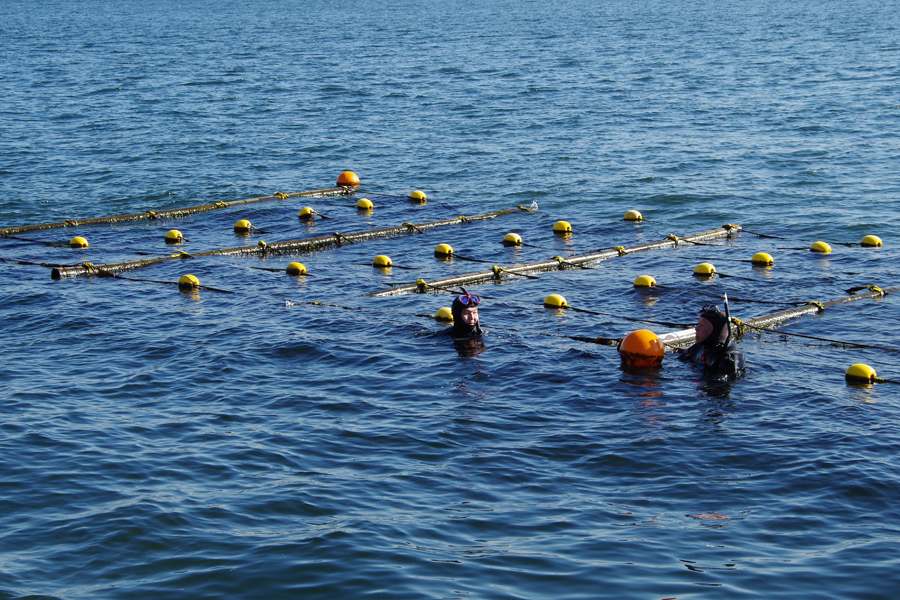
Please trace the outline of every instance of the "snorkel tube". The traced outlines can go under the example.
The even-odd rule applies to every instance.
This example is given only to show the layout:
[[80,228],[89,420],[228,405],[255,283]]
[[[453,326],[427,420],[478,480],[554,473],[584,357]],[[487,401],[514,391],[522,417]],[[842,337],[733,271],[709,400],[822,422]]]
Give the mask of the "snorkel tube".
[[727,293],[723,294],[726,319],[727,335],[723,345],[727,348],[730,342],[732,334],[731,325],[731,320],[729,307]]

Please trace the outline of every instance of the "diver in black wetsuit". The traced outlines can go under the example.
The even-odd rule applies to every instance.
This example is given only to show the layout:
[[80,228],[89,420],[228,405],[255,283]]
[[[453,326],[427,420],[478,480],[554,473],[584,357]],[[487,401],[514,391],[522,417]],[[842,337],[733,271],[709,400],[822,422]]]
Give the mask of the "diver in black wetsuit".
[[698,323],[695,327],[696,337],[696,342],[679,355],[679,359],[701,363],[710,371],[721,374],[735,375],[745,366],[745,355],[736,348],[731,340],[731,331],[728,317],[715,306],[710,304],[703,307],[700,312]]
[[479,354],[485,350],[477,307],[480,303],[480,297],[469,293],[463,288],[464,294],[455,298],[451,306],[451,311],[453,318],[453,323],[451,334],[454,340],[454,345],[460,355],[470,357]]
[[451,311],[453,318],[453,325],[452,334],[454,338],[471,338],[482,335],[482,331],[479,323],[478,306],[480,303],[480,297],[476,295],[470,294],[463,288],[464,295],[461,295],[455,298],[451,306]]

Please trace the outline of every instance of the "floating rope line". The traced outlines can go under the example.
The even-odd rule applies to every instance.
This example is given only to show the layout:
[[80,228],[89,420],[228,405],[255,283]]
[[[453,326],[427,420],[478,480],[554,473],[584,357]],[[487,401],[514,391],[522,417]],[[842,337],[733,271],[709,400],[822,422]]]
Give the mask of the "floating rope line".
[[[517,242],[519,243],[509,245],[508,247],[516,248],[517,247],[527,247],[545,250],[550,250],[550,248],[535,245],[522,242]],[[503,241],[497,243],[506,245]],[[524,208],[523,208],[523,210],[529,210]]]
[[742,231],[759,237],[766,238],[786,240],[790,238],[766,234],[759,233],[747,230],[742,228]]
[[395,268],[405,270],[417,270],[417,267],[412,267],[399,265],[395,263],[391,263],[390,265],[376,266],[371,263],[349,263],[357,266],[376,267],[376,268],[387,269]]
[[[459,218],[416,224],[411,228],[403,225],[396,227],[346,234],[339,234],[293,241],[276,242],[262,245],[237,247],[190,254],[184,252],[162,257],[102,265],[96,267],[112,272],[120,272],[144,267],[161,262],[186,258],[211,256],[248,255],[263,255],[302,251],[307,252],[320,251],[340,246],[344,243],[348,243],[400,236],[428,229],[462,223]],[[55,267],[51,273],[52,278],[57,279],[85,274],[87,271],[80,266],[71,267]],[[470,220],[488,220],[503,215],[521,212],[518,209],[509,209],[466,218]]]
[[[745,229],[742,230],[748,233],[764,238],[778,239],[787,241],[793,239],[787,237],[765,234],[759,233]],[[864,242],[845,242],[833,241],[832,244],[848,247],[862,247]],[[795,251],[809,250],[809,247],[779,247],[778,250],[797,250]],[[810,241],[808,240],[818,241],[812,238],[800,237],[799,240],[804,241]]]
[[[455,296],[464,295],[464,292],[461,290],[456,290],[454,289],[435,286],[430,287],[435,287],[440,290],[447,292]],[[481,298],[486,299],[495,299],[489,296],[480,295]]]
[[391,194],[379,193],[357,189],[357,192],[362,195],[369,195],[382,197],[399,199],[408,200],[410,199],[409,195],[404,196],[402,195]]
[[[256,270],[260,270],[269,272],[280,273],[285,273],[285,268],[278,268],[258,267],[250,266],[246,268]],[[302,276],[306,277],[311,276],[313,275],[305,272]]]
[[[451,257],[466,261],[484,263],[491,263],[494,261],[489,260],[479,259],[468,257],[453,253]],[[468,218],[467,220],[464,222],[468,222]]]
[[[140,282],[173,285],[179,286],[179,282],[157,280],[134,278],[124,276],[99,268],[93,268],[99,278],[113,278],[136,282]],[[237,294],[237,292],[201,285],[197,285],[196,288],[220,293],[233,294]]]
[[557,334],[541,332],[538,335],[571,339],[577,341],[597,344],[609,346],[616,346],[621,342],[623,338],[607,338],[600,336],[594,338],[585,336],[580,336]]
[[38,244],[54,247],[68,247],[70,242],[56,242],[41,240],[34,239],[20,236],[12,235],[7,235],[0,233],[0,237],[7,239],[12,239],[29,243]]
[[600,316],[609,316],[628,321],[655,324],[670,327],[686,327],[691,326],[681,323],[676,323],[637,318],[596,311],[566,305],[558,308],[565,310],[572,310],[578,312]]
[[345,310],[363,310],[363,307],[349,307],[335,304],[319,302],[315,301],[304,301],[296,302],[286,301],[291,303],[291,305],[295,305],[304,304],[309,305],[330,307],[337,308]]
[[775,285],[779,282],[766,280],[734,275],[717,272],[716,271],[715,275],[725,278],[731,278],[744,280],[748,281],[752,281],[755,283],[763,283]]
[[352,188],[340,187],[327,189],[292,193],[286,194],[279,192],[271,196],[231,201],[220,201],[210,204],[181,208],[157,211],[148,211],[141,213],[91,219],[78,220],[68,219],[62,222],[0,229],[0,238],[29,231],[55,229],[69,227],[163,219],[170,219],[181,218],[205,212],[243,204],[294,197],[319,197],[351,195],[355,192]]
[[567,265],[576,268],[590,270],[593,268],[587,266],[571,262],[559,256],[553,258],[558,262],[560,266],[560,270],[563,270],[563,265]]
[[[729,296],[729,301],[733,303],[753,303],[773,305],[802,305],[806,303],[805,301],[772,301],[752,299],[741,298]],[[720,296],[715,299],[719,300]]]
[[[626,255],[630,253],[676,247],[676,242],[669,239],[662,241],[638,245],[628,248],[618,247],[589,254],[569,257],[565,262],[580,265],[585,265]],[[476,285],[497,280],[496,272],[493,270],[438,279],[431,282],[427,282],[428,286],[443,285]],[[539,262],[503,268],[503,272],[517,275],[560,270],[562,264],[554,259]],[[681,238],[686,241],[722,238],[731,238],[735,231],[740,231],[740,226],[729,226]],[[422,293],[416,283],[365,294],[369,296],[391,296],[412,293]]]
[[742,327],[747,327],[757,331],[787,336],[797,337],[819,341],[826,342],[833,345],[838,345],[846,347],[850,347],[874,349],[900,353],[900,348],[896,348],[878,345],[874,345],[862,343],[837,340],[802,334],[782,331],[783,330],[770,329],[753,325],[746,323],[741,323]]
[[[503,305],[529,310],[535,305],[542,306],[556,310],[571,310],[576,312],[598,316],[607,316],[627,321],[656,324],[668,327],[687,327],[691,326],[681,323],[676,323],[631,317],[620,315],[613,313],[598,311],[576,307],[566,304],[550,307],[543,302],[530,302],[508,298],[502,300]],[[481,298],[489,298],[488,296],[480,295]]]
[[505,273],[516,276],[531,279],[540,279],[539,277],[522,273],[517,273],[509,271],[507,269],[494,265],[492,268],[492,272],[494,273],[494,277],[497,281],[501,279],[501,274]]
[[752,263],[752,260],[748,259],[742,259],[723,257],[709,258],[711,257],[697,257],[683,256],[681,257],[676,257],[685,260],[696,261],[698,260],[708,262],[714,262],[726,261],[746,263]]
[[675,238],[679,241],[683,241],[692,245],[709,246],[716,247],[721,247],[723,244],[717,244],[702,242],[693,241],[687,240],[683,238]]
[[77,266],[61,264],[28,261],[24,260],[5,258],[0,257],[0,261],[32,266],[38,266],[52,268],[76,268]]

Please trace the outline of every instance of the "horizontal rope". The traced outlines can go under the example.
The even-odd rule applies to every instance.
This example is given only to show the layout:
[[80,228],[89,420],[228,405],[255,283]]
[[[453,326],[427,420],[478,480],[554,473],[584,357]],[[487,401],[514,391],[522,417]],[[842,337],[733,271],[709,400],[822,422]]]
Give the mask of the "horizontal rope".
[[36,262],[24,260],[16,259],[4,258],[0,257],[0,261],[32,266],[38,266],[52,268],[73,268],[78,266],[76,265],[71,265],[51,263],[41,262]]
[[536,276],[522,273],[516,273],[500,267],[495,264],[492,268],[493,273],[494,271],[495,278],[499,280],[501,277],[501,273],[505,273],[509,275],[513,275],[519,277],[535,280],[540,278]]
[[69,247],[69,242],[51,241],[47,241],[35,239],[14,235],[0,233],[0,238],[8,239],[12,239],[29,243],[38,244],[54,247]]
[[408,194],[407,196],[392,194],[378,193],[370,191],[366,191],[361,189],[357,189],[357,193],[364,195],[368,195],[389,198],[402,199],[407,200],[411,198]]
[[843,346],[882,350],[887,351],[900,353],[900,348],[896,348],[885,346],[838,340],[790,332],[786,332],[782,330],[765,328],[745,323],[741,324],[756,331],[778,334],[781,335],[815,340]]
[[742,228],[742,231],[759,237],[786,240],[790,238],[788,238],[755,232]]
[[488,263],[494,262],[490,260],[479,259],[468,257],[454,253],[449,255],[450,257],[462,260],[471,262]]
[[[159,284],[174,285],[179,286],[178,282],[127,277],[101,269],[96,269],[97,275],[102,278],[112,278],[121,279],[134,282],[142,282]],[[237,292],[221,289],[203,285],[199,285],[195,288],[221,293],[232,294],[237,294]]]
[[284,194],[279,192],[275,195],[234,201],[223,201],[197,206],[156,211],[149,210],[142,213],[138,213],[108,217],[78,220],[74,219],[68,219],[62,222],[0,229],[0,236],[21,233],[29,231],[54,229],[70,227],[161,219],[168,219],[181,218],[208,211],[231,207],[237,205],[295,197],[317,197],[351,195],[355,192],[350,188],[339,187],[326,189]]

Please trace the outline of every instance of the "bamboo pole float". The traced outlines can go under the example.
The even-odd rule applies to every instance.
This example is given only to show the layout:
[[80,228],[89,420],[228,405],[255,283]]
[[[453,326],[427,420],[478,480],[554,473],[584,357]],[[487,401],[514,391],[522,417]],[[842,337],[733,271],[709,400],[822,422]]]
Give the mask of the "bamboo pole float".
[[411,293],[428,293],[431,287],[438,293],[441,286],[475,285],[499,280],[504,272],[514,275],[523,275],[547,271],[564,270],[566,266],[580,267],[589,264],[638,252],[677,247],[680,242],[698,242],[703,240],[721,238],[730,238],[741,229],[740,225],[727,225],[721,228],[680,238],[672,236],[662,241],[638,245],[626,248],[618,247],[589,254],[568,257],[564,260],[556,258],[549,260],[504,268],[496,268],[491,270],[439,279],[430,282],[409,284],[366,294],[373,297],[394,296]]
[[53,280],[101,271],[113,273],[131,270],[167,261],[209,256],[252,255],[262,255],[301,251],[311,252],[324,250],[344,244],[381,238],[394,237],[407,234],[420,233],[427,229],[472,221],[492,219],[502,215],[522,212],[517,208],[468,217],[464,216],[438,221],[418,224],[406,223],[396,227],[346,234],[336,233],[332,235],[293,241],[276,242],[268,244],[261,242],[255,246],[246,246],[195,253],[182,252],[167,256],[95,266],[91,263],[83,263],[74,266],[54,268],[51,273]]
[[346,195],[353,195],[354,189],[345,187],[284,194],[276,193],[275,195],[241,200],[223,201],[205,205],[156,211],[149,210],[145,212],[132,214],[81,220],[69,219],[63,222],[0,229],[0,237],[4,237],[30,231],[56,229],[84,225],[107,224],[148,220],[181,218],[213,210],[231,207],[237,205],[293,197],[322,197]]
[[[860,300],[880,297],[900,291],[900,287],[893,287],[884,290],[876,289],[868,292],[835,299],[823,303],[811,302],[802,306],[757,317],[744,321],[732,317],[735,334],[742,335],[752,328],[772,328],[789,320],[810,314],[818,314],[831,307]],[[669,345],[682,345],[693,342],[695,337],[695,329],[689,329],[659,335],[661,341]]]

